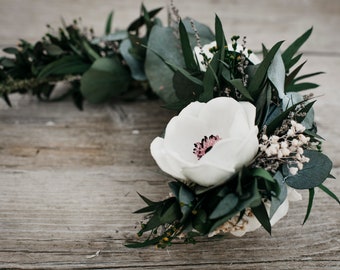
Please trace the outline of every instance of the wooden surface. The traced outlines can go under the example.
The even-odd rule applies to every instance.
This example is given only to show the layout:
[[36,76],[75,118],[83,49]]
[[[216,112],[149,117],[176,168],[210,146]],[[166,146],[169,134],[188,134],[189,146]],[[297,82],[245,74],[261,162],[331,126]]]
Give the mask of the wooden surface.
[[[12,108],[8,108],[0,101],[0,269],[340,269],[340,216],[338,205],[321,191],[317,193],[312,213],[306,225],[301,226],[307,203],[308,194],[303,192],[304,200],[292,203],[288,215],[273,228],[271,237],[263,229],[247,234],[242,238],[230,237],[208,241],[204,237],[195,245],[178,245],[165,250],[152,248],[132,250],[124,247],[125,240],[134,238],[137,230],[136,225],[141,216],[131,213],[144,205],[135,192],[141,193],[152,199],[161,199],[169,192],[166,184],[169,179],[160,172],[149,154],[149,145],[152,139],[161,133],[172,113],[161,108],[159,101],[150,102],[142,101],[131,103],[114,102],[100,106],[86,104],[84,112],[78,111],[70,101],[55,103],[42,103],[28,96],[14,96]],[[227,35],[238,34],[247,36],[248,43],[255,50],[259,50],[262,42],[271,47],[275,41],[284,39],[290,42],[313,25],[314,33],[304,48],[307,61],[305,73],[325,70],[326,74],[313,79],[322,86],[314,93],[322,95],[315,106],[320,133],[327,139],[324,150],[334,162],[333,174],[340,179],[340,146],[338,142],[340,135],[340,92],[338,79],[340,70],[340,37],[338,29],[340,22],[340,2],[335,0],[316,1],[255,1],[227,1],[210,0],[206,1],[175,1],[183,17],[189,15],[213,27],[214,12],[221,17]],[[117,27],[124,27],[138,15],[139,4],[132,0],[124,1],[94,1],[0,0],[0,46],[14,45],[20,37],[34,42],[45,32],[44,24],[58,25],[61,14],[68,20],[82,15],[84,25],[92,25],[100,32],[104,25],[104,19],[111,8],[116,11],[115,20]],[[339,196],[340,188],[337,180],[330,180],[325,183]],[[146,6],[151,8],[163,5],[163,1],[146,1]]]

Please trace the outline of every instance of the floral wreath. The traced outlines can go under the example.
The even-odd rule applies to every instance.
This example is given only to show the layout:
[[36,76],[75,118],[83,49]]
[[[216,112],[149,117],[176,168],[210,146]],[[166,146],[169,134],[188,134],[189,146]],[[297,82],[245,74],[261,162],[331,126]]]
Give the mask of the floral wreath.
[[[140,195],[147,206],[135,212],[145,214],[138,233],[139,239],[126,243],[127,247],[141,247],[153,245],[163,248],[177,242],[194,243],[197,236],[212,236],[229,233],[239,237],[262,226],[270,234],[273,225],[288,213],[289,202],[303,199],[297,190],[308,189],[309,200],[303,224],[307,221],[313,204],[315,188],[319,188],[339,203],[338,197],[322,183],[328,178],[334,178],[331,174],[332,162],[322,151],[322,138],[317,132],[313,107],[316,98],[311,94],[301,95],[301,91],[313,89],[319,85],[300,81],[322,73],[320,72],[297,76],[305,63],[298,64],[302,54],[297,54],[300,48],[310,36],[312,28],[304,33],[281,53],[280,48],[283,42],[279,42],[269,49],[263,46],[263,61],[246,47],[246,39],[236,36],[226,39],[220,19],[215,16],[215,35],[207,26],[192,19],[181,19],[178,10],[171,4],[168,26],[164,26],[156,16],[160,8],[148,12],[142,4],[140,17],[131,23],[127,29],[111,33],[112,13],[108,17],[104,37],[95,37],[92,31],[81,30],[78,20],[56,31],[49,26],[50,32],[34,45],[22,40],[17,48],[5,48],[5,52],[15,57],[0,57],[0,95],[11,106],[9,94],[30,92],[42,100],[54,101],[71,95],[78,108],[82,109],[84,100],[94,103],[104,102],[114,98],[129,100],[144,96],[151,98],[160,97],[164,102],[166,108],[176,110],[179,114],[172,118],[167,125],[163,136],[155,138],[150,145],[151,154],[160,169],[175,179],[169,183],[170,192],[167,198],[156,202]],[[63,93],[55,94],[55,85],[60,82],[67,85]],[[146,34],[142,36],[140,29],[146,25]]]

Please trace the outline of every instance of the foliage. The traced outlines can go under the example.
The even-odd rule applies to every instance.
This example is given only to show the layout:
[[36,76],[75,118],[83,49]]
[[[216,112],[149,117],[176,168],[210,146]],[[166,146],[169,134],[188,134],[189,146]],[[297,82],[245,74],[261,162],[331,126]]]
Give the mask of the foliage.
[[[248,101],[256,107],[256,123],[260,131],[258,135],[261,149],[252,164],[242,169],[222,185],[206,188],[177,181],[169,183],[173,196],[158,202],[154,202],[141,195],[147,206],[135,212],[148,214],[142,224],[138,236],[149,233],[148,237],[140,242],[127,243],[128,247],[141,247],[153,245],[164,248],[181,239],[186,243],[195,243],[195,236],[208,235],[235,216],[239,214],[239,221],[249,208],[264,228],[271,234],[271,217],[287,197],[287,186],[297,189],[308,189],[310,196],[304,223],[308,219],[314,199],[314,189],[318,187],[339,203],[338,197],[323,185],[324,181],[331,177],[332,161],[321,150],[322,138],[317,134],[314,118],[312,95],[303,96],[298,92],[315,88],[317,84],[299,81],[322,73],[320,72],[298,76],[304,64],[297,64],[303,54],[295,55],[311,34],[312,28],[305,32],[281,53],[280,49],[283,42],[278,42],[268,50],[263,44],[263,60],[257,64],[252,63],[247,57],[246,51],[237,51],[238,36],[231,37],[231,50],[228,46],[220,20],[216,15],[215,22],[215,36],[216,46],[209,50],[214,52],[212,58],[206,62],[207,70],[201,70],[193,53],[194,47],[190,40],[191,36],[183,21],[179,21],[179,33],[180,47],[169,29],[158,27],[153,29],[150,36],[150,49],[147,53],[147,61],[155,63],[166,71],[156,84],[160,95],[166,103],[166,107],[180,111],[189,103],[195,101],[206,102],[219,96],[228,96],[240,101]],[[273,157],[266,149],[266,143],[271,146],[271,139],[276,138],[278,145],[293,141],[289,134],[294,128],[298,130],[294,136],[301,139],[299,152],[303,152],[303,157],[289,154],[284,157],[279,156],[274,164],[269,162]],[[160,36],[166,38],[167,48],[162,50],[162,44],[155,38]],[[264,202],[270,202],[270,211],[266,210]],[[157,79],[150,76],[150,84]],[[245,58],[248,65],[244,65]]]

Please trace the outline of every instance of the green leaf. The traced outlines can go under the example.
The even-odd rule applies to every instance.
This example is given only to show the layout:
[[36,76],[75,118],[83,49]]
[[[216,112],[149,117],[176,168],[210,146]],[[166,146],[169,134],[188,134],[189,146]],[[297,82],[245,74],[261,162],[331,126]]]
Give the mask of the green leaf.
[[340,204],[340,201],[336,195],[330,190],[325,186],[321,184],[321,185],[318,186],[319,188],[332,198],[337,201],[338,204]]
[[261,91],[262,88],[260,87],[263,82],[266,78],[268,69],[273,59],[283,42],[284,41],[280,41],[273,46],[267,54],[263,61],[260,63],[249,85],[248,90],[250,94],[254,99],[255,100],[258,96]]
[[[145,65],[145,73],[152,89],[162,100],[169,104],[179,102],[173,87],[173,77],[174,73],[164,61],[171,62],[174,66],[183,67],[184,63],[183,58],[178,48],[179,44],[177,39],[173,34],[173,29],[168,27],[162,27],[155,25],[152,29],[148,41]],[[167,47],[163,45],[167,43]]]
[[224,30],[223,32],[223,27],[219,17],[216,14],[215,16],[215,30],[216,44],[218,49],[220,50],[224,50],[224,48],[227,44],[225,37]]
[[64,52],[59,46],[52,44],[44,44],[44,48],[47,52],[50,55],[55,56],[59,56],[63,54]]
[[112,11],[111,11],[108,16],[106,21],[105,30],[105,35],[109,35],[111,33],[111,29],[113,17],[114,12]]
[[253,102],[254,100],[251,96],[247,89],[243,84],[241,79],[232,79],[234,80],[229,80],[229,81],[243,96],[246,100],[247,101]]
[[10,54],[15,54],[19,53],[19,50],[17,48],[13,47],[7,47],[9,48],[5,48],[4,47],[3,52]]
[[293,81],[294,79],[300,71],[302,67],[303,67],[306,62],[306,61],[304,62],[297,67],[286,77],[285,84],[286,86],[290,85]]
[[[137,30],[146,23],[144,14],[130,24],[128,28],[128,31],[135,31]],[[146,13],[148,14],[149,19],[152,18],[158,14],[162,9],[163,8],[157,8],[152,10]],[[142,8],[143,10],[143,5]]]
[[88,41],[84,40],[82,41],[82,45],[85,51],[91,60],[92,61],[94,61],[100,58],[101,57],[91,46]]
[[138,81],[143,81],[147,80],[147,78],[144,71],[144,65],[143,61],[141,61],[135,58],[130,52],[131,46],[131,42],[129,39],[125,39],[120,43],[120,47],[119,48],[122,56],[128,65],[130,69],[132,78]]
[[95,61],[89,70],[82,76],[81,81],[81,91],[86,100],[92,103],[98,103],[107,101],[113,97],[120,95],[127,90],[131,79],[129,71],[115,58],[100,58]]
[[279,192],[278,196],[272,196],[271,200],[270,213],[270,218],[272,218],[275,213],[282,203],[286,200],[287,196],[287,186],[284,181],[284,178],[281,172],[279,170],[274,176],[275,181],[276,181],[280,188],[280,194]]
[[268,181],[275,183],[275,181],[273,177],[269,172],[262,168],[255,168],[250,171],[251,175],[255,177],[259,177]]
[[201,81],[195,77],[191,76],[188,72],[183,69],[176,69],[178,70],[174,73],[173,82],[173,86],[175,89],[177,97],[181,100],[185,100],[192,101],[196,100],[198,97],[203,91],[203,86],[202,81]]
[[131,242],[124,245],[128,248],[140,248],[158,244],[160,240],[165,236],[162,235],[151,239],[148,239],[142,242]]
[[282,57],[279,51],[277,51],[268,69],[268,78],[272,83],[275,87],[278,92],[279,96],[282,100],[285,94],[285,67],[283,62]]
[[200,95],[199,100],[199,101],[203,102],[207,102],[213,98],[214,96],[214,89],[216,85],[219,86],[218,83],[219,84],[218,78],[216,72],[218,68],[220,56],[220,49],[218,52],[217,51],[208,65],[207,70],[204,75],[203,82],[204,92]]
[[306,82],[297,84],[289,85],[288,85],[286,89],[287,92],[295,92],[307,90],[313,89],[318,87],[320,85],[313,83]]
[[186,67],[188,69],[192,71],[198,71],[199,69],[198,65],[195,60],[192,48],[191,48],[189,39],[188,34],[184,25],[182,21],[180,19],[179,26],[179,30],[181,45],[183,55]]
[[182,214],[183,215],[181,221],[184,221],[190,214],[192,210],[193,204],[192,206],[194,199],[195,201],[195,197],[194,195],[189,188],[184,185],[181,185],[179,192],[179,201]]
[[293,57],[296,53],[309,37],[311,35],[313,28],[312,26],[309,30],[308,30],[298,38],[283,52],[282,56],[286,70],[289,70],[292,65],[292,63],[291,62]]
[[304,155],[310,159],[309,162],[303,164],[303,169],[298,171],[297,175],[290,175],[288,165],[283,167],[283,174],[285,177],[285,182],[290,186],[296,189],[310,189],[318,186],[324,182],[328,177],[332,168],[332,161],[325,155],[320,152],[312,150],[304,150]]
[[211,219],[215,219],[226,215],[232,211],[235,208],[239,201],[238,196],[232,193],[229,193],[220,201],[209,217]]
[[309,191],[309,199],[307,209],[303,223],[304,225],[305,223],[308,219],[311,212],[312,207],[314,198],[315,192],[314,188],[310,188]]
[[257,206],[252,208],[252,211],[258,220],[264,228],[270,235],[271,233],[271,225],[269,217],[264,204],[262,202],[261,204]]
[[78,74],[82,74],[90,68],[90,64],[89,63],[85,63],[79,56],[73,55],[68,55],[70,56],[65,56],[60,59],[50,63],[41,70],[37,77],[38,79],[47,77],[51,75],[61,75]]
[[193,219],[192,224],[193,228],[200,232],[204,234],[208,232],[209,228],[209,225],[207,224],[208,218],[206,213],[204,209],[200,208],[195,216],[193,216]]
[[294,79],[294,82],[305,79],[311,77],[315,76],[326,73],[324,72],[313,72],[315,73],[311,73],[300,76]]

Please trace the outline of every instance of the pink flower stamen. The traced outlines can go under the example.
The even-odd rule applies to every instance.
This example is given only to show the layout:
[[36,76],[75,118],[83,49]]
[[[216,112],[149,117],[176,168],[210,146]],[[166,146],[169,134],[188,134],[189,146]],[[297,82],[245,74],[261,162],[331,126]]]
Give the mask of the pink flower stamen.
[[198,160],[212,149],[212,148],[216,143],[218,141],[222,139],[217,135],[216,136],[212,135],[208,136],[210,137],[204,136],[204,137],[201,141],[201,142],[194,143],[194,146],[193,153],[197,156]]

